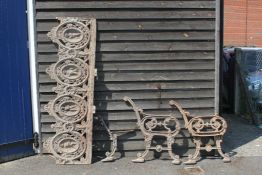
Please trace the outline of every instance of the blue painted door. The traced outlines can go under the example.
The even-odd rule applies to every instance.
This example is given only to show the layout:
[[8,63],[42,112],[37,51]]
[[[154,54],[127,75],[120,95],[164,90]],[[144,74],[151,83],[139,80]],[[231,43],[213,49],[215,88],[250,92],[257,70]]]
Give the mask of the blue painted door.
[[0,0],[0,74],[0,146],[0,162],[10,159],[16,158],[30,154],[33,152],[31,140],[33,136],[30,91],[30,79],[29,62],[27,42],[27,23],[26,4],[26,0]]

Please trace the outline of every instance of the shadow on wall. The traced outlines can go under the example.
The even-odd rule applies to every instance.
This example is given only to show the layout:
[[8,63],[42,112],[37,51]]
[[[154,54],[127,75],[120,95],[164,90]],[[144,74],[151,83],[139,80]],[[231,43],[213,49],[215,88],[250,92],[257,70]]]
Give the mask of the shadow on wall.
[[[102,55],[98,54],[96,58],[97,66],[95,66],[99,69],[95,84],[95,104],[97,110],[95,115],[93,133],[93,162],[100,161],[105,158],[105,152],[110,150],[111,144],[110,138],[107,132],[100,122],[98,117],[102,117],[108,126],[112,131],[118,135],[118,142],[117,149],[116,158],[129,157],[136,157],[137,152],[143,152],[145,149],[143,136],[140,130],[136,124],[137,120],[133,111],[132,108],[127,107],[125,103],[122,99],[126,93],[123,93],[123,97],[120,97],[119,94],[115,96],[112,87],[117,86],[120,82],[116,84],[109,82],[105,82],[104,64],[102,64]],[[175,153],[179,155],[184,155],[188,153],[188,149],[192,149],[192,142],[189,143],[189,136],[184,129],[183,131],[180,132],[178,140],[173,146]],[[169,156],[165,151],[163,156],[161,153],[151,151],[147,159],[159,158],[164,159]],[[117,107],[113,107],[113,111],[107,111],[112,108],[112,101],[124,106],[129,110],[119,111],[115,112],[114,109],[118,109]],[[156,93],[159,94],[159,109],[161,109],[162,101],[161,95],[162,89],[157,87]],[[154,144],[162,144],[163,139],[154,139]],[[171,109],[164,112],[170,115]],[[133,91],[128,91],[128,95],[132,95]],[[101,45],[98,45],[97,50],[100,50]],[[182,119],[180,120],[182,127],[183,125]],[[113,89],[119,89],[119,87],[114,87]],[[117,132],[123,130],[127,130],[124,132]]]

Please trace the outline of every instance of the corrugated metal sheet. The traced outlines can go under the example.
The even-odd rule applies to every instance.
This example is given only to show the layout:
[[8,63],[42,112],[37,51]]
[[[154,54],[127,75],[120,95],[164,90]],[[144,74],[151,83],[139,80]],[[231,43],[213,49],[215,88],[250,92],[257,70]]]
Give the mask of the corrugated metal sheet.
[[[98,19],[97,53],[96,64],[98,71],[98,76],[95,87],[95,103],[97,107],[97,114],[103,117],[109,124],[110,129],[114,130],[129,129],[135,129],[135,132],[131,132],[120,137],[120,150],[135,151],[144,149],[143,138],[137,127],[134,113],[123,102],[122,97],[126,95],[131,97],[139,104],[148,111],[158,113],[169,113],[168,101],[175,98],[186,108],[194,114],[205,114],[214,112],[215,102],[215,17],[215,0],[205,0],[197,1],[193,0],[181,1],[88,1],[62,0],[58,1],[44,0],[36,0],[36,9],[38,53],[39,85],[41,107],[56,95],[51,90],[55,85],[45,72],[46,67],[57,60],[56,47],[48,40],[46,33],[54,26],[58,24],[55,18],[61,16],[93,17]],[[108,149],[109,142],[101,127],[94,127],[94,139],[95,151]],[[43,141],[54,132],[50,127],[55,119],[42,111],[41,117]],[[177,141],[183,147],[194,145],[188,138],[188,133],[182,132]]]

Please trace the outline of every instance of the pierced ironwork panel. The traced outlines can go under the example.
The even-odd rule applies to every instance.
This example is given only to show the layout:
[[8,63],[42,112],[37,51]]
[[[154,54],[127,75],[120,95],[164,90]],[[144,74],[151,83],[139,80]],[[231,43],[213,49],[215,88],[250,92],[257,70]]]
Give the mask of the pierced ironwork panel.
[[58,55],[59,59],[56,63],[49,66],[46,71],[50,76],[53,79],[57,82],[57,86],[52,90],[58,94],[56,98],[52,100],[45,106],[45,110],[56,119],[56,123],[51,126],[56,132],[55,136],[48,138],[44,145],[44,146],[56,159],[57,164],[90,164],[92,156],[92,138],[93,116],[95,109],[93,105],[94,77],[96,75],[95,62],[96,34],[96,19],[91,19],[66,17],[62,18],[58,18],[60,24],[52,29],[48,34],[48,36],[58,47]]

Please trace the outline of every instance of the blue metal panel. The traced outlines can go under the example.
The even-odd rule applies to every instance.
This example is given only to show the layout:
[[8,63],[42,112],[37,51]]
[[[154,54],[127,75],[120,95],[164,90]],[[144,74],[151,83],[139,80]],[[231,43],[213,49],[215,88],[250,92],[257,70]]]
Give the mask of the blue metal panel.
[[29,62],[27,43],[27,27],[26,4],[26,0],[0,0],[0,78],[0,151],[0,157],[6,156],[10,156],[14,154],[27,154],[32,151],[32,145],[27,141],[33,138],[32,124],[31,103],[30,96],[30,85]]

